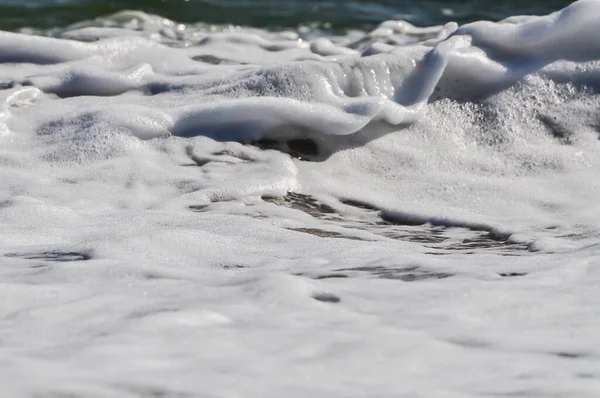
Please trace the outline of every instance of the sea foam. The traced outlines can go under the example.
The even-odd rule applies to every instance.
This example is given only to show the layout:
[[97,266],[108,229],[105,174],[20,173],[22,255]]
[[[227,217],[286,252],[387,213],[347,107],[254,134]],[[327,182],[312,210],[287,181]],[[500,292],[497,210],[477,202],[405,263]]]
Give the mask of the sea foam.
[[596,361],[600,248],[600,123],[598,27],[600,0],[581,0],[552,15],[515,17],[502,21],[418,28],[404,21],[386,21],[371,31],[330,34],[304,29],[277,31],[199,23],[185,25],[134,10],[46,31],[0,32],[0,359],[0,384],[10,396],[138,397],[143,396],[290,397],[406,396],[415,397],[537,396],[596,396],[600,367]]
[[[476,93],[480,95],[505,87],[557,60],[588,61],[596,59],[599,51],[589,38],[595,37],[595,1],[580,1],[548,17],[535,17],[516,24],[479,22],[459,27],[451,24],[441,29],[438,38],[428,42],[433,48],[399,46],[392,53],[362,57],[324,38],[315,39],[307,49],[301,39],[291,40],[288,46],[269,47],[264,37],[232,33],[224,41],[231,46],[250,46],[264,51],[280,53],[275,65],[270,62],[254,67],[229,67],[227,73],[217,73],[215,69],[193,61],[211,54],[218,61],[222,41],[208,35],[183,49],[174,49],[146,38],[105,38],[93,43],[3,33],[0,42],[3,62],[38,64],[20,72],[20,76],[7,76],[11,85],[30,85],[62,97],[116,95],[132,90],[148,91],[153,94],[176,93],[186,89],[186,105],[181,104],[177,95],[162,100],[160,104],[164,129],[176,135],[210,135],[216,138],[248,140],[280,134],[290,126],[327,134],[342,135],[355,133],[371,122],[380,120],[395,125],[417,121],[436,87],[443,92],[447,81],[463,83],[452,87],[453,96],[463,98]],[[147,108],[157,108],[155,98],[143,98],[138,101]],[[139,18],[139,14],[121,14],[112,18],[118,20],[124,16]],[[239,125],[248,132],[240,132]],[[307,56],[313,60],[301,60]]]

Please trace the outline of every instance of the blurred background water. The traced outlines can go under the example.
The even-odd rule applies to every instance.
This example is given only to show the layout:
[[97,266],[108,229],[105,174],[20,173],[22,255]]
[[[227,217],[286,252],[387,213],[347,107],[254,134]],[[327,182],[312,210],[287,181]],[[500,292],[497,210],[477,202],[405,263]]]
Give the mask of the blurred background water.
[[561,8],[573,2],[566,0],[0,0],[0,29],[13,30],[23,27],[50,28],[57,27],[127,9],[139,10],[160,15],[181,22],[203,22],[219,24],[230,24],[272,28],[307,26],[328,30],[367,29],[384,20],[393,19],[404,19],[418,25],[430,25],[443,23],[452,20],[462,23],[481,19],[497,20],[513,15],[544,14]]

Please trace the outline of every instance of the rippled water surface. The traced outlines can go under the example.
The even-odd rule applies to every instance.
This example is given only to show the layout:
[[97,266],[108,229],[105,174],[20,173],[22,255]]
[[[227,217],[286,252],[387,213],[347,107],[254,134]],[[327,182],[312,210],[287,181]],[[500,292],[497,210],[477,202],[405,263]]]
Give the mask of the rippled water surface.
[[464,22],[483,19],[498,20],[512,15],[533,14],[544,14],[563,7],[572,2],[565,0],[415,0],[327,0],[184,0],[111,0],[107,1],[89,0],[1,0],[0,5],[0,29],[13,29],[25,26],[44,28],[61,26],[126,9],[142,10],[182,22],[201,22],[244,25],[263,27],[291,27],[306,25],[329,29],[364,28],[385,20],[395,18],[405,19],[420,25],[431,25],[453,20]]

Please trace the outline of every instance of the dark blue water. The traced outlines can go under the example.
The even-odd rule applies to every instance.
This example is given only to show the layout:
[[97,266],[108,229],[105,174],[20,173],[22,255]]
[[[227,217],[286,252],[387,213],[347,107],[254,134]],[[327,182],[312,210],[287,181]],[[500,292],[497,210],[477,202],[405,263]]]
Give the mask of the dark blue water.
[[22,27],[57,27],[127,9],[140,10],[161,15],[182,22],[206,22],[220,24],[231,24],[273,28],[307,25],[326,29],[341,30],[351,28],[368,28],[384,20],[396,18],[405,19],[419,25],[432,25],[454,20],[460,23],[483,19],[496,20],[512,15],[531,14],[545,14],[571,4],[566,0],[373,0],[239,0],[0,0],[0,29],[13,30]]

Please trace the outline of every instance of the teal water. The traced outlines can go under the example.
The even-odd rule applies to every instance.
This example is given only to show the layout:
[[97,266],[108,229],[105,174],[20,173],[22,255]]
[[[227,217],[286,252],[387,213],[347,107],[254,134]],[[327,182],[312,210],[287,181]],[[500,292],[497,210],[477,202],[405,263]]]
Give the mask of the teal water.
[[0,0],[0,29],[13,30],[25,27],[47,28],[59,27],[126,9],[140,10],[161,15],[182,22],[205,22],[219,24],[227,23],[241,25],[274,28],[308,25],[328,29],[368,28],[384,20],[399,18],[407,20],[419,25],[433,25],[453,20],[462,23],[482,19],[497,20],[511,15],[534,14],[545,14],[572,3],[566,0],[369,0],[173,0]]

